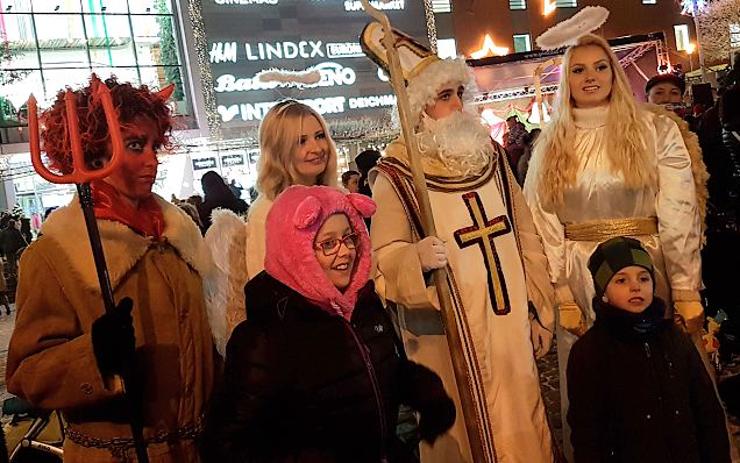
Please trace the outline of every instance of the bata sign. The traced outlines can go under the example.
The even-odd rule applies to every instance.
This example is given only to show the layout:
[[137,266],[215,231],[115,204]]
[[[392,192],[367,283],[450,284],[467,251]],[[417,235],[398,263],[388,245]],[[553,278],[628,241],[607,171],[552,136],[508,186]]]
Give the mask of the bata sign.
[[[211,0],[203,2],[202,12],[206,30],[208,55],[211,66],[218,113],[226,127],[258,122],[276,102],[288,97],[303,101],[328,117],[365,117],[394,105],[395,99],[386,78],[378,72],[377,66],[364,56],[358,41],[359,35],[369,19],[356,0]],[[389,2],[372,2],[386,11],[395,26],[421,39],[426,38],[423,1],[393,0]],[[260,72],[273,69],[291,71],[319,71],[321,78],[317,84],[300,86],[274,82],[263,82],[255,78]]]

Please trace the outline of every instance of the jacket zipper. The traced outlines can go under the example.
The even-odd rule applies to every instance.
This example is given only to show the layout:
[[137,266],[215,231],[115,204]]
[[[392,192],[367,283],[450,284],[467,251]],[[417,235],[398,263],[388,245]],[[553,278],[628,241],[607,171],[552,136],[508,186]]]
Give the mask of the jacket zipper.
[[[650,345],[647,341],[643,343],[649,365],[650,376],[655,384],[657,391],[659,399],[658,404],[658,408],[656,411],[656,420],[659,418],[663,419],[662,412],[665,406],[662,400],[663,393],[662,389],[655,372],[655,364],[652,358]],[[668,456],[671,461],[673,460],[673,456],[671,450],[671,446],[667,445],[669,455]]]
[[389,462],[386,456],[386,436],[387,432],[386,428],[384,407],[373,365],[369,354],[369,350],[365,343],[360,338],[350,323],[342,317],[342,319],[345,325],[351,334],[359,350],[365,364],[368,375],[369,376],[375,399],[378,412],[381,436],[380,442],[381,448],[381,463]]

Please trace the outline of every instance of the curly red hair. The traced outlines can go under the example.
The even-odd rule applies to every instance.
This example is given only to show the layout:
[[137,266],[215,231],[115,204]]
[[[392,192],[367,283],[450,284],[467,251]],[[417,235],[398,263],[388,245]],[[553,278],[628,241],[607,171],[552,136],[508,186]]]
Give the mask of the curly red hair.
[[[152,91],[145,85],[135,87],[129,83],[120,83],[114,75],[103,82],[110,89],[113,105],[117,110],[119,121],[122,127],[133,123],[137,117],[145,117],[157,125],[158,131],[161,135],[160,146],[171,148],[172,117],[170,109],[158,94]],[[87,165],[93,168],[102,161],[110,157],[108,128],[102,104],[93,94],[92,78],[90,83],[85,87],[75,91],[81,143]],[[65,90],[58,91],[55,103],[40,115],[40,135],[42,150],[46,153],[50,167],[64,174],[72,172],[72,161],[65,106]]]

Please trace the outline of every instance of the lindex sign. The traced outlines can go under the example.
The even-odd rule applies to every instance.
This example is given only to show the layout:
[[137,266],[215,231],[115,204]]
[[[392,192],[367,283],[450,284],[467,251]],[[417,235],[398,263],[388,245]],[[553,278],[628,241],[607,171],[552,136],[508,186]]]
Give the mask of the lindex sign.
[[[375,113],[384,112],[395,103],[395,97],[385,75],[362,53],[358,37],[369,19],[358,0],[203,0],[202,8],[218,112],[225,128],[257,124],[275,103],[286,98],[298,99],[312,106],[327,118],[371,116]],[[386,3],[375,2],[390,18],[394,26],[427,43],[423,0],[394,0]],[[292,71],[319,70],[322,79],[317,86],[300,88],[261,82],[254,77],[261,71],[272,69]]]

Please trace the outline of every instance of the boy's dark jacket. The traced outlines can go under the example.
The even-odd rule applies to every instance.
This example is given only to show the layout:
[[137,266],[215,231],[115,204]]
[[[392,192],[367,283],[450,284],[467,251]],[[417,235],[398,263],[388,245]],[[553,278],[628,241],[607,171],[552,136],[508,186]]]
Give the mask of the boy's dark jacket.
[[[207,419],[204,458],[206,462],[380,462],[382,446],[388,462],[415,461],[415,457],[394,437],[400,401],[421,412],[421,434],[439,434],[451,426],[455,417],[454,405],[446,395],[439,377],[429,370],[405,359],[389,317],[375,293],[372,280],[361,290],[350,323],[315,306],[305,298],[263,271],[246,285],[247,320],[236,327],[228,343],[224,381]],[[382,403],[382,444],[380,415],[369,372],[370,368],[374,372]],[[361,349],[366,351],[372,364],[369,369]]]
[[670,320],[663,319],[664,303],[657,298],[642,314],[632,314],[595,300],[596,321],[593,327],[575,343],[570,354],[567,372],[569,407],[567,418],[572,430],[571,441],[573,445],[575,462],[684,463],[730,463],[729,442],[724,413],[711,380],[694,345]]

